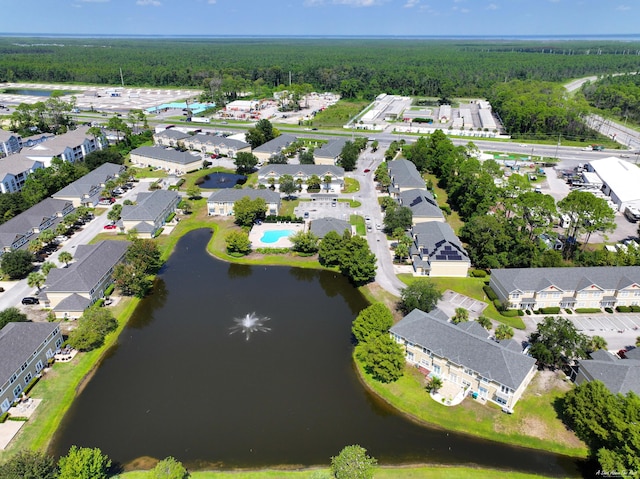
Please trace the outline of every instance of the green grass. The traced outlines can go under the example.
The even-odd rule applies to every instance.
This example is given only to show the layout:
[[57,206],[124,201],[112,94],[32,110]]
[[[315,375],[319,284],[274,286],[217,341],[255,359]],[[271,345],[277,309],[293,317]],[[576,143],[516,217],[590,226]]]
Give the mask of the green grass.
[[[550,392],[537,392],[531,384],[522,399],[517,405],[513,415],[504,414],[498,406],[491,403],[482,404],[469,398],[465,399],[459,406],[448,407],[434,401],[424,389],[424,376],[415,368],[406,366],[404,376],[394,383],[385,384],[375,381],[363,371],[360,365],[356,362],[357,370],[366,385],[392,406],[420,422],[432,424],[448,429],[499,442],[549,451],[555,453],[578,457],[587,457],[587,448],[568,432],[555,411],[553,403],[564,391],[555,388]],[[534,423],[536,432],[541,431],[542,435],[536,436],[530,435],[533,431]]]
[[[496,309],[492,302],[488,301],[483,289],[484,283],[488,278],[473,278],[469,277],[463,278],[439,277],[428,278],[436,284],[438,288],[442,291],[449,289],[472,298],[486,303],[487,305],[483,313],[485,316],[517,329],[525,329],[524,323],[521,317],[517,316],[513,317],[506,317],[501,315]],[[408,273],[398,274],[398,278],[406,284],[410,284],[420,278],[415,277]]]
[[[375,469],[375,479],[491,479],[498,478],[521,479],[540,479],[544,477],[539,475],[489,469],[483,469],[468,467],[440,466],[390,467],[380,466]],[[281,470],[239,471],[203,471],[190,473],[191,479],[271,479],[287,478],[294,479],[312,479],[313,475],[322,471],[326,473],[328,478],[330,473],[329,469],[308,469],[295,471]],[[150,479],[150,474],[145,471],[134,471],[121,474],[117,477],[123,479]]]
[[352,101],[340,100],[335,104],[320,112],[315,116],[312,122],[313,126],[318,128],[333,127],[341,128],[352,118],[364,109],[370,103],[366,101]]
[[359,215],[350,215],[350,224],[355,225],[356,229],[356,234],[364,236],[366,233],[366,228],[365,221],[363,217]]
[[349,203],[351,209],[352,208],[357,208],[361,206],[361,202],[357,201],[358,200],[343,199],[339,199],[338,202],[342,202]]
[[168,176],[167,172],[163,170],[153,170],[148,168],[144,168],[130,167],[129,170],[133,173],[134,177],[139,179],[148,178],[164,178]]
[[[431,180],[433,184],[433,191],[435,194],[438,205],[443,205],[448,204],[448,195],[446,191],[438,186],[437,185],[438,180],[436,176],[432,174],[423,174],[425,181]],[[464,224],[459,215],[456,211],[452,210],[451,215],[447,215],[443,212],[446,221],[451,227],[457,235]]]
[[345,183],[345,186],[342,192],[346,194],[349,194],[354,193],[360,191],[360,185],[358,181],[352,178],[346,178],[344,179]]
[[300,201],[299,199],[289,200],[285,199],[281,202],[281,206],[279,210],[279,216],[294,216],[294,209],[299,205]]

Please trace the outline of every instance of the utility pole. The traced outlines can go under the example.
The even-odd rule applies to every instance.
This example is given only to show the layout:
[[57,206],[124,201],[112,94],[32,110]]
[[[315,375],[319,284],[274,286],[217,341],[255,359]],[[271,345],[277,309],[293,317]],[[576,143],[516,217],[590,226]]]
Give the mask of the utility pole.
[[120,72],[121,82],[122,87],[124,88],[124,81],[123,77],[122,68],[120,68]]

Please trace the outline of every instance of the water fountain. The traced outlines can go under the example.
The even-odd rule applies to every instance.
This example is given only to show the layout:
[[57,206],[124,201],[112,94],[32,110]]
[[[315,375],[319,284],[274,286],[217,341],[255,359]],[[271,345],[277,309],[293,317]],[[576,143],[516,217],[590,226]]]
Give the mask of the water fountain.
[[238,332],[242,332],[245,336],[246,340],[249,340],[250,334],[256,332],[265,332],[270,331],[271,328],[264,326],[265,321],[269,321],[269,317],[259,317],[254,313],[248,313],[243,317],[233,319],[236,325],[230,328],[231,330],[231,334]]

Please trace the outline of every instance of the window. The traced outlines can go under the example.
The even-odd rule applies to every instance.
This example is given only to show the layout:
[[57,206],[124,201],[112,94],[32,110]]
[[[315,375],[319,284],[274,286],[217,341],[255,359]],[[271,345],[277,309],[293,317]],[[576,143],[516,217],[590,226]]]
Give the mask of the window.
[[468,368],[464,368],[465,375],[466,374],[467,374],[471,376],[473,376],[474,372],[474,371]]
[[25,362],[21,367],[21,371],[24,371],[27,367],[27,362]]
[[619,297],[628,297],[629,291],[625,290],[619,292]]
[[33,377],[31,372],[28,372],[24,379],[25,386],[26,385],[28,385],[32,378]]
[[10,380],[10,384],[14,383],[17,379],[17,374],[14,373],[11,377]]
[[62,345],[63,341],[63,339],[62,338],[58,338],[55,343],[57,348],[58,348]]
[[414,360],[414,353],[410,351],[407,351],[406,358],[407,360],[412,361]]
[[38,373],[42,370],[44,366],[42,360],[40,360],[36,363],[35,368],[37,373],[38,371]]
[[452,373],[450,373],[450,381],[457,385],[458,382],[458,378],[456,374]]
[[0,406],[0,411],[1,409],[2,413],[7,412],[10,407],[10,403],[8,399],[5,399]]
[[14,398],[18,398],[20,394],[22,391],[22,387],[19,383],[13,390],[13,392]]
[[439,365],[435,365],[434,363],[433,368],[433,370],[438,376],[441,372],[441,367]]
[[480,379],[481,382],[486,383],[488,384],[489,382],[490,381],[486,378],[481,376]]
[[499,396],[496,396],[495,398],[495,402],[502,405],[506,405],[507,404],[507,400]]
[[512,392],[513,391],[509,388],[503,385],[501,385],[501,392],[505,394],[511,394]]

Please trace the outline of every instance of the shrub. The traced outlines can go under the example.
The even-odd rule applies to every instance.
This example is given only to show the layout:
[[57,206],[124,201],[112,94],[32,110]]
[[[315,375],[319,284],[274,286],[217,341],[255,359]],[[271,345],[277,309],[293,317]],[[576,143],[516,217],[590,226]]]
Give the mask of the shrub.
[[183,185],[185,181],[185,180],[186,179],[182,178],[178,180],[175,186],[179,187]]
[[599,313],[601,312],[601,308],[576,308],[575,311],[577,313]]
[[486,277],[487,275],[486,271],[482,270],[471,270],[470,273],[471,277],[482,278]]
[[517,309],[518,316],[524,316],[524,311],[520,309],[518,311]]
[[452,214],[451,207],[450,209],[449,205],[441,205],[440,208],[444,213],[448,216]]
[[39,380],[41,376],[37,376],[33,378],[25,388],[23,391],[24,394],[27,395]]
[[525,311],[527,315],[531,315],[532,314],[531,310],[528,309],[526,310]]
[[255,250],[261,254],[287,254],[291,251],[290,248],[259,248]]
[[561,309],[560,307],[554,306],[555,307],[550,307],[540,308],[540,310],[539,310],[541,314],[559,314]]
[[488,284],[486,284],[483,286],[483,290],[489,299],[489,300],[494,301],[498,299],[498,297]]
[[626,313],[631,312],[631,307],[627,306],[617,306],[616,309],[617,312]]
[[499,299],[495,299],[492,301],[497,310],[500,311],[504,309],[503,306],[503,305]]
[[11,421],[25,422],[29,420],[29,418],[28,417],[20,416],[11,416],[7,419]]
[[177,213],[173,212],[166,218],[166,222],[169,222],[173,220],[173,218],[177,215],[175,214]]
[[535,310],[534,309],[533,314],[540,314],[540,310]]
[[565,308],[565,313],[568,314],[573,314],[573,311],[571,309],[567,308]]
[[631,306],[631,312],[640,312],[640,306]]
[[613,309],[611,307],[607,307],[603,309],[605,310],[605,312],[609,313],[613,313]]
[[6,412],[0,415],[0,423],[4,423],[7,419],[9,417],[9,413],[7,412]]
[[114,285],[113,283],[109,285],[104,292],[104,296],[110,296],[113,292],[115,288],[115,283]]
[[500,314],[505,317],[513,317],[518,316],[518,310],[514,310],[516,309],[512,310],[501,311]]

